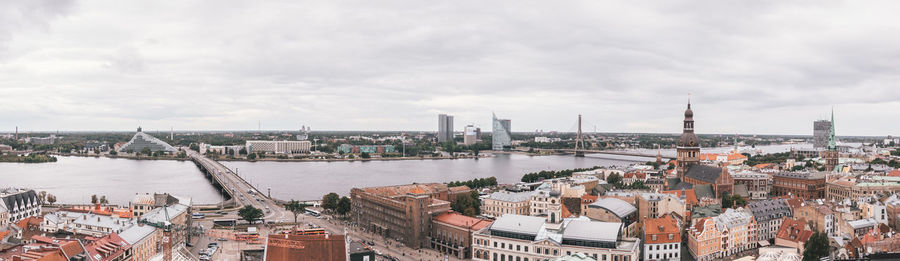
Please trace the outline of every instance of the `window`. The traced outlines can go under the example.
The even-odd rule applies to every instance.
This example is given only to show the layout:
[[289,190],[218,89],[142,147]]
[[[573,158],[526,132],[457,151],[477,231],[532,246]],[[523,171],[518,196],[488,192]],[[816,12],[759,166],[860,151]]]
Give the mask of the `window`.
[[528,252],[529,250],[528,251],[528,246],[525,246],[524,248],[524,252]]
[[[495,241],[493,245],[494,245],[495,249],[497,246],[497,242]],[[495,255],[496,255],[496,254],[495,253]]]

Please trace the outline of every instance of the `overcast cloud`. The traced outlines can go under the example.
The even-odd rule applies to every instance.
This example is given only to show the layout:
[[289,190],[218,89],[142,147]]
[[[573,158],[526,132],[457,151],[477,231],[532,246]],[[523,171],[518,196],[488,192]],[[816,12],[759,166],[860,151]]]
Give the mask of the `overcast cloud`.
[[813,120],[825,118],[833,105],[838,135],[900,135],[900,19],[896,15],[900,2],[892,1],[291,1],[130,1],[9,0],[0,2],[0,132],[20,130],[131,130],[140,125],[152,130],[257,129],[297,129],[302,124],[317,130],[436,130],[438,113],[455,114],[457,130],[471,122],[489,131],[491,112],[512,120],[513,131],[551,130],[574,131],[577,114],[584,114],[586,131],[619,132],[679,132],[685,103],[691,93],[699,133],[811,134]]

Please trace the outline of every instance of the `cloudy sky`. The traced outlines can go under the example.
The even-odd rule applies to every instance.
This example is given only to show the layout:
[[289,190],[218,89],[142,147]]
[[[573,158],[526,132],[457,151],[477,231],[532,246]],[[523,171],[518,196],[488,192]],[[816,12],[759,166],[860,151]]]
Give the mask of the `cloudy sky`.
[[812,121],[826,117],[834,106],[838,135],[900,135],[900,49],[900,2],[890,1],[464,1],[143,1],[5,0],[0,2],[0,132],[20,130],[130,130],[140,125],[152,130],[217,130],[278,129],[296,129],[305,124],[316,130],[436,130],[438,113],[455,114],[458,131],[468,122],[489,130],[491,113],[512,120],[513,131],[551,130],[574,131],[577,114],[584,114],[585,129],[607,132],[679,132],[685,103],[690,92],[699,133],[812,134]]

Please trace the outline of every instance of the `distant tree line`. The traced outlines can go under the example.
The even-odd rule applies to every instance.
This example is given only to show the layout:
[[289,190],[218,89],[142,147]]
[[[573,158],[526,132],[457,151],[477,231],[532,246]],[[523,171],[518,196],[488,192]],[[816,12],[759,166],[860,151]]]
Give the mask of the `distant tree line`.
[[602,166],[594,166],[596,167],[585,168],[581,168],[562,170],[547,170],[525,174],[521,179],[521,181],[526,183],[535,182],[547,179],[551,179],[565,177],[570,177],[573,173],[578,172],[598,169]]
[[480,188],[496,186],[498,183],[496,177],[489,177],[487,178],[481,178],[464,181],[454,181],[448,183],[448,187],[466,186],[472,189],[476,189]]

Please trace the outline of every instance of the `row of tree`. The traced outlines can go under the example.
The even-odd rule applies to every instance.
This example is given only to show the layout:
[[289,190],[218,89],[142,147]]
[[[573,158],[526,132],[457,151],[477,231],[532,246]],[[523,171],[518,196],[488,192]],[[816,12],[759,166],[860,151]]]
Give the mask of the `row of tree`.
[[570,177],[573,173],[578,172],[592,170],[597,169],[602,167],[600,166],[597,166],[589,168],[581,168],[562,170],[547,170],[525,174],[521,179],[522,182],[535,182],[547,179],[551,179],[563,177]]
[[496,177],[489,177],[487,178],[480,178],[464,181],[454,181],[448,183],[448,187],[466,186],[472,189],[476,189],[480,188],[497,186],[498,184]]
[[622,176],[617,173],[612,173],[606,179],[607,183],[612,185],[618,189],[650,189],[644,183],[644,182],[639,180],[631,183],[632,184],[624,184]]

